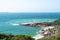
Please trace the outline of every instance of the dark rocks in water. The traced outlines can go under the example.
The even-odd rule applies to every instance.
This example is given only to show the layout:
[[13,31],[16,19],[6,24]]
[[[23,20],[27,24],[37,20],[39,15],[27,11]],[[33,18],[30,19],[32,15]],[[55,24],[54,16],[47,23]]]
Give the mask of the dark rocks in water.
[[37,22],[34,22],[30,23],[23,23],[19,25],[26,26],[35,26],[40,25],[42,24]]

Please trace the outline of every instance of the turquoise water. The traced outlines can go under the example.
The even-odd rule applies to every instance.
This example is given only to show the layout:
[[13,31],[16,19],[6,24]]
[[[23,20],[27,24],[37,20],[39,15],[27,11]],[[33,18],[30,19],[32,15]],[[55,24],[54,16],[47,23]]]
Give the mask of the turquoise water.
[[[36,32],[40,30],[41,28],[36,27],[24,26],[16,25],[17,24],[28,22],[42,22],[46,21],[44,22],[48,21],[51,22],[49,21],[54,21],[56,19],[13,19],[15,20],[10,20],[6,22],[0,22],[0,33],[13,34],[20,34],[31,35],[32,36],[36,34]],[[15,25],[14,25],[14,24],[15,24]]]
[[[27,14],[29,16],[26,16],[26,14],[23,15],[23,14],[20,14],[19,13],[17,14],[16,12],[15,14],[0,14],[0,33],[5,33],[5,34],[25,34],[25,35],[31,35],[32,36],[36,34],[37,31],[39,31],[41,28],[38,27],[30,27],[30,26],[20,26],[20,25],[16,25],[16,24],[20,24],[20,23],[26,23],[26,22],[50,22],[56,20],[57,18],[54,17],[54,18],[51,17],[51,18],[44,18],[43,16],[39,18],[37,18],[39,15],[36,15],[37,17],[34,17],[34,15],[33,16],[30,14],[30,15]],[[21,15],[22,15],[22,16]],[[25,16],[24,15],[25,15]],[[45,15],[46,16],[46,15]],[[42,18],[43,17],[43,18]]]

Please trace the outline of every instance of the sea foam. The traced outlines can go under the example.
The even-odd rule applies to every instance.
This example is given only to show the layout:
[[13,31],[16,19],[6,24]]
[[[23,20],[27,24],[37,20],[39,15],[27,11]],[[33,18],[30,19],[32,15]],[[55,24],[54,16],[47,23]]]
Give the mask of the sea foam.
[[20,24],[12,23],[11,24],[11,25],[18,26]]

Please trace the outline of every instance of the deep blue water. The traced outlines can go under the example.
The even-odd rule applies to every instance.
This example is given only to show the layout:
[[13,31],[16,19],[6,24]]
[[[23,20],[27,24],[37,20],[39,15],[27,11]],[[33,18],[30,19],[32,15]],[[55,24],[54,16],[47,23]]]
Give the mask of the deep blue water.
[[60,13],[0,13],[0,33],[4,33],[8,34],[12,33],[10,34],[22,34],[31,35],[31,36],[36,34],[36,32],[40,30],[40,28],[32,27],[24,26],[16,25],[14,24],[18,24],[28,22],[50,22],[60,18]]
[[60,13],[0,13],[0,20],[5,21],[15,19],[39,19],[46,18],[53,19],[60,18]]

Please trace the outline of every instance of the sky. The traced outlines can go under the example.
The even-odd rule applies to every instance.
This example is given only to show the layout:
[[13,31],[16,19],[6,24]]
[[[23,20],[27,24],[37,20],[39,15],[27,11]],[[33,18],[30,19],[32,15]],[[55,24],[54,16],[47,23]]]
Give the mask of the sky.
[[60,0],[0,0],[0,12],[60,12]]

